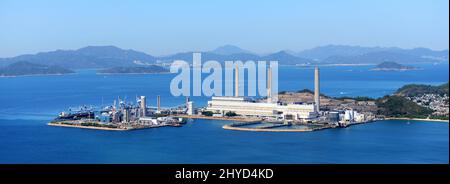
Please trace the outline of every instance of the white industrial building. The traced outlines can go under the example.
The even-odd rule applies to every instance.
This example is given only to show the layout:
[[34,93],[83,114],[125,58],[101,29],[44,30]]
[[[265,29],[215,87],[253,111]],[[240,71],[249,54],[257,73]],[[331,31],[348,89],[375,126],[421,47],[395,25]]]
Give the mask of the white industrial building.
[[220,114],[224,114],[227,112],[234,112],[237,114],[245,116],[268,117],[273,117],[273,118],[290,120],[309,119],[317,117],[314,104],[288,104],[284,105],[277,103],[255,102],[248,100],[243,97],[212,97],[212,100],[208,102],[207,110],[216,113]]
[[[315,69],[315,104],[282,104],[272,101],[271,91],[272,81],[272,75],[269,67],[268,74],[268,94],[267,101],[263,102],[256,102],[240,96],[238,94],[238,90],[235,90],[235,97],[212,97],[211,101],[208,101],[208,104],[206,108],[207,111],[211,111],[214,113],[223,115],[228,112],[234,112],[239,115],[244,116],[267,117],[285,120],[307,120],[315,118],[318,116],[319,108],[319,76],[318,68]],[[238,75],[236,74],[235,84],[235,88],[238,89]],[[237,68],[235,72],[238,72]]]
[[365,121],[365,115],[363,113],[359,113],[356,111],[352,109],[348,109],[350,110],[345,110],[344,115],[344,116],[343,120],[349,122],[361,122]]

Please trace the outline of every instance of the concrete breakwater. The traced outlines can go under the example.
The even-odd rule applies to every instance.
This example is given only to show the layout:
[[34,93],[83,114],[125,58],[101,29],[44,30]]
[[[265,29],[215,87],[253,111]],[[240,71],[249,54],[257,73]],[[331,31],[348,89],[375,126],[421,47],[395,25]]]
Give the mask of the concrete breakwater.
[[319,125],[311,126],[305,125],[305,127],[291,128],[281,128],[285,126],[287,127],[293,125],[281,124],[269,124],[258,127],[245,127],[245,126],[257,124],[262,124],[264,123],[254,122],[237,122],[239,123],[228,124],[230,125],[225,125],[221,128],[228,130],[246,131],[263,132],[308,132],[320,130],[330,128],[334,128],[337,126],[329,125]]
[[126,131],[143,129],[152,128],[157,128],[159,127],[172,126],[167,124],[156,125],[138,126],[131,126],[127,127],[123,126],[117,127],[110,127],[92,126],[84,126],[79,124],[75,124],[59,123],[58,123],[51,122],[46,124],[50,126],[55,126],[73,128],[92,129],[98,130],[117,131]]
[[316,125],[312,126],[304,125],[308,127],[290,128],[281,128],[284,126],[289,126],[289,125],[278,123],[264,123],[266,125],[259,127],[244,127],[246,126],[256,124],[262,124],[263,120],[264,119],[258,118],[236,117],[216,117],[212,116],[192,115],[177,115],[176,117],[196,119],[220,120],[231,121],[235,121],[235,123],[230,124],[222,126],[223,129],[230,130],[244,131],[267,132],[307,132],[320,130],[330,128],[334,128],[337,126],[329,125]]
[[184,118],[197,119],[201,119],[218,120],[234,121],[243,122],[260,122],[263,120],[260,118],[256,118],[238,117],[219,117],[211,116],[193,115],[176,115],[176,117]]
[[116,128],[100,127],[90,126],[86,126],[71,124],[52,123],[48,123],[47,125],[52,126],[67,127],[71,128],[75,128],[92,129],[100,130],[117,131],[123,131],[130,130],[132,129],[122,128]]
[[261,128],[252,128],[238,127],[234,127],[229,125],[225,125],[221,128],[228,130],[246,131],[263,132],[304,132],[315,131],[312,129],[307,128],[303,129],[279,129]]

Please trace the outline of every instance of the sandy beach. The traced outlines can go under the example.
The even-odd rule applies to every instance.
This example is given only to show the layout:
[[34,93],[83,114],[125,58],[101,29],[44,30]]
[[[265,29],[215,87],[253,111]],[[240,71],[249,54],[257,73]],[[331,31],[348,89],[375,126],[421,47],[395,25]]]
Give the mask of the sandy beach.
[[385,120],[408,120],[419,121],[423,121],[438,122],[442,122],[449,123],[449,120],[432,119],[428,119],[412,118],[385,118]]

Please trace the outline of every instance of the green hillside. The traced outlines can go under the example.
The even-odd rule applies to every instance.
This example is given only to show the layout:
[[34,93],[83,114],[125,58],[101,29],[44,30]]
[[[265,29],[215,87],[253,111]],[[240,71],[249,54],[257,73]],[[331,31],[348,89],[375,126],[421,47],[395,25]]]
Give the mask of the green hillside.
[[399,117],[420,118],[425,118],[433,113],[433,110],[430,109],[425,107],[420,106],[417,104],[401,96],[397,96],[393,95],[395,96],[386,96],[377,100],[377,106],[379,107],[378,114],[383,115],[390,117]]
[[26,61],[18,61],[20,62],[13,63],[5,67],[1,68],[0,69],[0,76],[13,76],[34,75],[48,75],[63,74],[74,73],[74,71],[57,66],[50,66],[38,64],[31,63]]
[[440,95],[449,94],[449,86],[448,82],[446,83],[438,86],[426,85],[422,85],[414,84],[406,85],[396,91],[398,92],[394,93],[401,96],[413,97],[411,96],[419,96],[425,94],[438,94]]

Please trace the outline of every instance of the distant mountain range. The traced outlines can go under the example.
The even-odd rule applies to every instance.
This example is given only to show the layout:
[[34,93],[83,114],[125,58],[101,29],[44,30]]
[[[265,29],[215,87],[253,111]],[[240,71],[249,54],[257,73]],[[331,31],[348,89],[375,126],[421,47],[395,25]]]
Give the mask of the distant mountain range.
[[222,55],[242,54],[244,53],[251,54],[252,52],[245,50],[233,45],[226,45],[219,47],[211,51],[208,52],[210,53]]
[[354,57],[361,58],[384,55],[391,55],[385,57],[388,58],[395,56],[402,57],[406,55],[413,56],[421,58],[431,58],[437,60],[448,60],[448,56],[449,54],[448,50],[436,51],[429,49],[425,48],[403,49],[395,47],[365,47],[357,46],[335,45],[328,45],[306,50],[293,54],[299,57],[303,57],[309,59],[321,61],[326,60],[332,60],[333,57],[350,58]]
[[0,58],[0,67],[19,61],[25,61],[38,64],[53,65],[57,65],[66,68],[76,69],[85,68],[105,68],[119,66],[132,66],[136,65],[133,61],[144,61],[146,62],[155,63],[156,59],[154,57],[144,53],[132,50],[126,50],[111,46],[90,46],[75,50],[59,50],[48,52],[43,52],[36,54],[30,54],[9,58]]
[[[249,60],[258,61],[263,60],[267,61],[276,60],[282,65],[313,64],[376,64],[384,62],[393,62],[405,64],[420,63],[448,62],[448,50],[436,51],[425,48],[408,49],[404,49],[393,47],[367,47],[336,45],[329,45],[306,50],[300,52],[288,51],[281,51],[265,55],[259,55],[232,45],[226,45],[210,51],[202,52],[202,61],[212,60],[216,60],[221,62],[231,60],[231,61],[240,60],[245,61]],[[173,55],[158,57],[134,50],[126,50],[113,46],[89,46],[75,50],[59,50],[48,52],[43,52],[36,54],[30,54],[7,58],[0,58],[0,68],[19,61],[26,61],[30,63],[59,66],[72,69],[97,68],[128,67],[161,63],[168,63],[178,59],[192,62],[192,52],[177,53]]]

